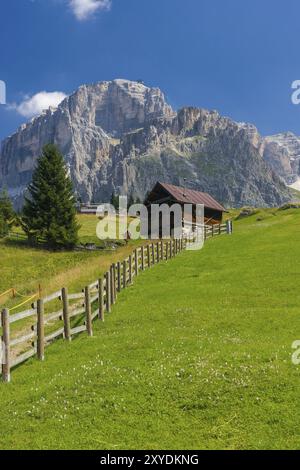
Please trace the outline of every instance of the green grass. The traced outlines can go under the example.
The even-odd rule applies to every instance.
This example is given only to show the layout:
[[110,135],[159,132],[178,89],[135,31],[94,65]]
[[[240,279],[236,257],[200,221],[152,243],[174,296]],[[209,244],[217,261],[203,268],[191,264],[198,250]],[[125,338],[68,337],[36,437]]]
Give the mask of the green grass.
[[[130,242],[127,246],[121,244],[116,251],[107,250],[92,252],[85,251],[81,252],[72,251],[68,252],[51,252],[41,248],[30,248],[23,240],[8,239],[0,241],[1,270],[0,283],[0,294],[13,287],[23,296],[28,297],[37,292],[40,283],[44,296],[52,293],[64,286],[68,287],[72,290],[81,289],[104,273],[112,262],[126,257],[128,253],[132,251],[132,245],[136,242]],[[82,215],[78,217],[81,227],[79,235],[82,243],[92,243],[103,244],[96,236],[96,228],[98,221],[94,215]],[[0,305],[15,306],[22,302],[24,298],[17,295],[17,299],[12,299],[8,297],[0,297]]]
[[300,449],[299,409],[300,369],[291,362],[292,342],[300,338],[300,290],[298,285],[300,246],[299,240],[300,210],[265,211],[235,223],[235,234],[210,240],[202,251],[182,253],[174,260],[158,265],[140,276],[132,287],[122,292],[116,305],[104,325],[96,322],[93,339],[80,336],[70,345],[61,341],[47,349],[45,364],[32,360],[13,372],[11,385],[0,384],[1,401],[0,416],[0,448],[37,449],[154,449]]

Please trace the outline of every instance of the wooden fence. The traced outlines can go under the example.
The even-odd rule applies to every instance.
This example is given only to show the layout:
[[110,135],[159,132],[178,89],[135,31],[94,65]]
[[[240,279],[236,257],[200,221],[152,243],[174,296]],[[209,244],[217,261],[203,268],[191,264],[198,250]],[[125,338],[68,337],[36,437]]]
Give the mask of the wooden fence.
[[[11,375],[11,369],[21,364],[35,356],[42,362],[45,357],[45,350],[55,339],[62,338],[70,342],[74,336],[85,331],[89,337],[93,335],[93,322],[97,319],[104,321],[105,315],[111,313],[119,292],[132,284],[133,279],[145,270],[164,260],[172,259],[187,247],[188,239],[182,239],[161,240],[138,248],[125,260],[112,264],[110,268],[102,278],[87,286],[80,293],[69,293],[67,286],[47,297],[38,299],[28,310],[13,314],[7,308],[3,309],[1,315],[2,337],[2,380],[10,383]],[[228,224],[211,227],[205,227],[205,239],[230,232]],[[16,323],[23,321],[23,326],[19,323],[19,328],[13,327]],[[27,326],[31,319],[35,322],[31,326]]]

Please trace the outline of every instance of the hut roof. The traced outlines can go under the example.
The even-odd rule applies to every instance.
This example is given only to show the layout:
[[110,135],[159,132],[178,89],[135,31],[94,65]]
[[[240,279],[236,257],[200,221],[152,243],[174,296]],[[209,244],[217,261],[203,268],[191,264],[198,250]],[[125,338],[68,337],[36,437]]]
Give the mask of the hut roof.
[[191,204],[203,204],[205,207],[219,211],[225,212],[227,210],[223,206],[216,201],[213,197],[206,193],[198,191],[180,187],[170,184],[159,182],[157,183],[166,190],[172,197],[176,201],[180,203]]

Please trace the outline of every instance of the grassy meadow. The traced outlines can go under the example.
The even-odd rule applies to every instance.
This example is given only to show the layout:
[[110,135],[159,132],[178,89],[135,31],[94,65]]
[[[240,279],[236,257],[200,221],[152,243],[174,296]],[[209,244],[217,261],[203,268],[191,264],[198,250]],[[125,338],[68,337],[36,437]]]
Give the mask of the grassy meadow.
[[[300,290],[298,285],[300,248],[300,209],[281,211],[262,211],[234,223],[234,234],[209,240],[202,251],[181,253],[177,258],[156,266],[139,276],[131,287],[121,293],[111,315],[106,318],[106,323],[95,322],[93,339],[82,335],[69,344],[59,341],[46,350],[45,363],[32,360],[12,372],[12,384],[0,384],[0,448],[5,449],[294,449],[300,449],[299,409],[300,369],[291,363],[292,343],[300,337]],[[89,271],[78,274],[94,279],[93,269],[99,269],[101,254],[73,253],[44,255],[49,268],[44,270],[42,260],[39,266],[41,275],[48,279],[71,276],[80,264]],[[28,255],[12,247],[11,255],[19,265],[19,270],[33,272],[33,263]],[[25,287],[27,277],[20,273],[19,281]]]
[[[0,294],[14,287],[20,295],[13,299],[11,295],[0,297],[0,305],[16,306],[24,300],[37,292],[40,283],[43,295],[47,295],[65,286],[73,290],[80,289],[92,281],[97,279],[107,270],[111,263],[126,257],[132,250],[132,245],[137,242],[131,241],[127,244],[120,242],[116,249],[107,248],[100,251],[71,251],[51,252],[42,248],[31,248],[23,240],[13,238],[0,241],[1,270],[0,283]],[[103,242],[96,238],[96,228],[98,221],[95,215],[78,215],[78,221],[81,226],[79,237],[81,243],[94,243],[105,248]]]

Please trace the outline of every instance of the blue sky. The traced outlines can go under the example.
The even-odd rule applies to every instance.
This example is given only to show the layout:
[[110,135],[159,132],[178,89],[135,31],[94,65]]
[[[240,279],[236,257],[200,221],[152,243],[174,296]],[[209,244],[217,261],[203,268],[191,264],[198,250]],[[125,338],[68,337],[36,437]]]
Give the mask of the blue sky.
[[236,120],[254,123],[264,135],[289,130],[300,135],[300,107],[291,103],[291,83],[300,78],[299,31],[300,0],[184,0],[1,0],[0,13],[0,79],[6,82],[8,107],[0,106],[0,139],[11,133],[48,99],[54,101],[76,89],[80,84],[117,78],[142,79],[150,86],[158,86],[164,91],[169,102],[175,108],[190,105],[214,109]]

